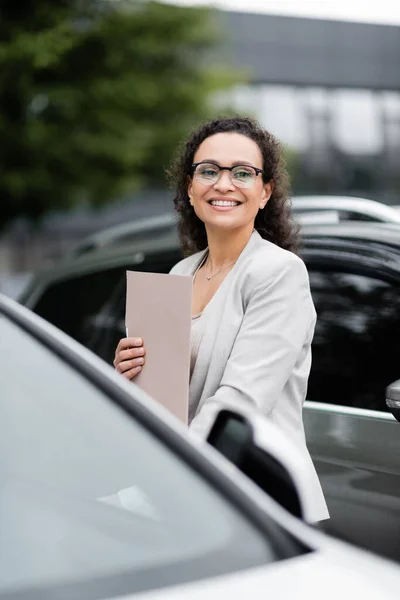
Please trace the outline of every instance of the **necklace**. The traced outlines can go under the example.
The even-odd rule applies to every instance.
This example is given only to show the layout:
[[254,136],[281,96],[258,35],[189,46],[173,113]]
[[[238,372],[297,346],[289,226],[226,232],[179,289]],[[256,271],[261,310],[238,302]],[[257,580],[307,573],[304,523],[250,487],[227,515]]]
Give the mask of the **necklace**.
[[235,264],[236,262],[236,260],[229,264],[224,266],[217,271],[213,274],[212,275],[208,275],[206,270],[205,269],[205,274],[207,281],[209,281],[218,274],[225,269]]

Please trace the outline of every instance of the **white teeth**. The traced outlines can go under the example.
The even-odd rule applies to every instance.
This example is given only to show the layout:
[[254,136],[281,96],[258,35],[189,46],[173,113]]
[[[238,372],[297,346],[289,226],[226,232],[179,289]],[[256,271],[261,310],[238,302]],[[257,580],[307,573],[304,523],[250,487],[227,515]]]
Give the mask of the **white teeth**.
[[240,202],[231,201],[213,200],[210,203],[215,206],[226,206],[233,207],[238,205],[239,203]]

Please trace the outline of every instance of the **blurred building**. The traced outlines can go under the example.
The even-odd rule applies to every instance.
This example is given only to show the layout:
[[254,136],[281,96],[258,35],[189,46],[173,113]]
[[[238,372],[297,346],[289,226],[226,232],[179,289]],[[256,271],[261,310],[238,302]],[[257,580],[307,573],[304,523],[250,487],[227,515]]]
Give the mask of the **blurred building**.
[[[249,76],[249,85],[237,87],[230,95],[215,99],[224,106],[228,100],[239,112],[251,113],[288,146],[294,193],[331,193],[364,196],[391,204],[400,204],[400,27],[222,11],[219,15],[224,36],[223,46],[215,50],[215,61],[230,63],[245,70]],[[4,273],[27,272],[54,260],[84,237],[102,228],[172,209],[166,190],[139,194],[141,202],[118,203],[97,211],[81,208],[74,213],[53,215],[46,219],[39,230],[29,228],[27,224],[18,223],[0,239],[0,292],[4,287]]]
[[400,26],[393,26],[230,12],[220,12],[222,26],[230,40],[225,47],[224,58],[249,71],[251,83],[235,90],[231,100],[238,111],[251,111],[269,129],[291,148],[294,190],[299,193],[345,193],[353,195],[364,195],[391,204],[400,204]]

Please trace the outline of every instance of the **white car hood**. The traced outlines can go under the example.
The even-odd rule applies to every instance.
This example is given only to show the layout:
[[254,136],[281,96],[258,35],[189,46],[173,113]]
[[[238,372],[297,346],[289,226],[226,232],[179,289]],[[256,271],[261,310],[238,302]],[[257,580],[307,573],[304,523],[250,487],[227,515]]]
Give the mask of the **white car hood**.
[[400,585],[400,569],[397,565],[356,549],[353,550],[347,546],[345,551],[329,550],[311,552],[305,555],[275,563],[262,567],[225,576],[147,592],[123,597],[147,600],[219,600],[223,599],[240,600],[247,598],[253,600],[303,600],[337,600],[341,597],[346,598],[361,598],[365,600],[398,600]]

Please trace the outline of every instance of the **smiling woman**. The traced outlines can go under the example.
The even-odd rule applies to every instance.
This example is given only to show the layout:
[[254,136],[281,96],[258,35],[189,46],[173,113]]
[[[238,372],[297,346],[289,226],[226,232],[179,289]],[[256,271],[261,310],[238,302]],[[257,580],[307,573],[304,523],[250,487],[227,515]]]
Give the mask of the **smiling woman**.
[[[229,117],[206,122],[191,134],[180,155],[168,171],[176,191],[174,201],[179,217],[179,227],[182,246],[188,257],[173,267],[172,274],[193,275],[193,289],[189,421],[192,431],[204,437],[208,432],[219,409],[249,409],[266,414],[291,437],[304,457],[309,470],[307,475],[315,501],[313,520],[321,520],[329,517],[319,482],[305,443],[302,414],[311,362],[311,348],[316,316],[310,292],[308,276],[304,263],[294,253],[298,245],[298,231],[291,218],[288,180],[280,143],[254,120],[244,117]],[[145,363],[145,352],[142,340],[125,338],[118,344],[114,364],[116,369],[129,379],[133,379]]]
[[[260,127],[258,123],[247,118],[225,118],[211,121],[194,131],[188,140],[184,150],[176,159],[167,172],[172,186],[176,191],[174,201],[176,209],[180,217],[179,226],[182,246],[185,253],[189,254],[206,248],[209,242],[206,231],[206,224],[196,210],[201,208],[199,203],[188,202],[188,195],[199,190],[204,193],[211,204],[231,202],[243,203],[246,198],[256,199],[252,211],[256,229],[262,237],[288,250],[296,251],[299,244],[298,230],[292,221],[289,195],[290,187],[282,147],[278,140],[271,134]],[[191,184],[188,189],[188,179]]]

